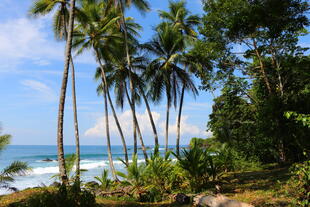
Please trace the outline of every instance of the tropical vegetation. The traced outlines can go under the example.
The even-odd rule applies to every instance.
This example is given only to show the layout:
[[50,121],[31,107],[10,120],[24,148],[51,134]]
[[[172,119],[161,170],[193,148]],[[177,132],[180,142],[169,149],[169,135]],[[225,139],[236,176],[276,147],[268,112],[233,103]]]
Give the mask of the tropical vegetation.
[[[156,202],[170,199],[171,194],[180,193],[199,193],[208,191],[231,192],[229,187],[223,190],[220,186],[227,186],[227,181],[233,183],[235,177],[242,177],[251,171],[268,173],[273,170],[286,173],[291,165],[291,179],[281,180],[281,188],[290,190],[278,194],[294,197],[290,202],[299,206],[309,206],[310,110],[310,57],[306,47],[299,44],[300,38],[308,34],[310,22],[308,17],[309,3],[304,0],[208,0],[202,1],[204,12],[202,16],[191,14],[187,8],[185,0],[169,0],[169,7],[167,11],[158,11],[162,21],[155,25],[153,38],[146,42],[139,42],[142,27],[131,17],[126,16],[128,9],[134,7],[143,14],[151,10],[147,0],[35,0],[30,12],[32,16],[44,15],[54,12],[53,29],[56,39],[66,41],[64,68],[59,104],[57,132],[57,138],[60,187],[33,197],[24,204],[30,206],[43,206],[50,201],[57,207],[63,200],[67,205],[84,206],[95,206],[95,198],[110,197],[116,196],[143,202]],[[77,58],[86,51],[91,51],[95,58],[97,66],[93,74],[98,84],[96,93],[104,99],[105,134],[110,170],[104,169],[101,175],[94,178],[98,183],[91,187],[81,179],[79,138],[73,55]],[[210,92],[214,97],[212,110],[205,130],[212,131],[212,138],[192,138],[188,148],[181,149],[180,144],[182,136],[182,113],[186,92],[197,97],[200,91]],[[63,143],[64,111],[69,69],[71,69],[74,120],[76,143],[76,155],[65,157]],[[124,155],[123,161],[125,171],[116,171],[112,156],[109,111],[111,111],[121,139]],[[148,153],[136,111],[137,107],[141,104],[145,105],[154,138],[154,147],[152,153]],[[160,134],[152,113],[151,104],[155,105],[165,101],[166,109],[166,116],[164,137],[165,153],[159,152]],[[17,162],[0,172],[0,187],[9,187],[13,175],[23,173],[28,169],[26,164]],[[132,115],[132,137],[126,137],[114,107],[123,108],[126,103],[129,107]],[[171,107],[178,111],[175,143],[176,149],[168,149]],[[0,150],[9,143],[10,135],[0,136]],[[132,138],[134,144],[132,156],[130,161],[126,142]],[[138,162],[138,145],[141,146],[144,162]]]

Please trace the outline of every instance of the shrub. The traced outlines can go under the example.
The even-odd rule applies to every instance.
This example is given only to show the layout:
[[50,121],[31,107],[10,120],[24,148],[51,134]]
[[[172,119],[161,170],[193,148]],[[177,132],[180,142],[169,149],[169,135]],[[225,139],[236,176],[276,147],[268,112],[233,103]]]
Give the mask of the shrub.
[[200,147],[199,146],[197,142],[194,142],[192,147],[189,150],[183,149],[182,154],[181,156],[174,154],[176,157],[178,161],[178,165],[186,172],[185,175],[187,178],[190,184],[191,190],[195,192],[198,192],[206,185],[210,178],[215,179],[217,175],[217,170],[216,164],[213,160],[213,158],[209,151]]
[[138,158],[136,154],[134,154],[132,158],[132,162],[130,163],[126,166],[127,174],[125,174],[121,172],[117,172],[118,175],[124,179],[125,180],[121,182],[122,185],[129,186],[132,188],[131,192],[132,196],[140,200],[142,199],[142,194],[146,193],[144,178],[145,172],[146,167],[144,163],[139,165],[138,162]]
[[260,169],[261,163],[255,158],[249,158],[244,155],[226,144],[222,144],[218,149],[214,151],[216,165],[220,167],[219,171],[225,172],[232,171],[238,171],[253,170]]
[[292,176],[288,182],[288,184],[290,188],[289,192],[294,198],[295,196],[295,200],[293,201],[296,206],[300,206],[305,207],[310,205],[310,160],[309,160],[300,164],[296,164],[291,167],[291,170]]
[[93,177],[100,183],[99,187],[103,190],[106,190],[110,188],[112,184],[112,180],[108,178],[108,171],[109,170],[105,169],[104,170],[99,178],[99,176]]

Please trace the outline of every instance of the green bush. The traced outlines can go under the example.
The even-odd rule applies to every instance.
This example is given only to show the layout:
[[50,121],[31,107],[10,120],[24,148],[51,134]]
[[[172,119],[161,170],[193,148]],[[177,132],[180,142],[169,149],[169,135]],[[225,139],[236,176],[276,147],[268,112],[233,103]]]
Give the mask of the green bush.
[[207,182],[212,178],[214,180],[217,176],[217,169],[216,162],[214,162],[212,154],[206,149],[200,147],[198,143],[195,141],[189,150],[183,149],[181,156],[174,154],[178,161],[178,165],[185,171],[185,175],[189,182],[191,190],[195,192],[199,192],[202,188],[206,186]]
[[307,207],[310,206],[310,160],[309,160],[302,163],[296,164],[291,167],[291,170],[292,176],[288,182],[289,187],[289,191],[288,193],[295,197],[294,204],[297,206]]
[[108,190],[112,185],[112,180],[108,178],[108,170],[106,169],[104,169],[101,175],[102,176],[99,176],[93,177],[100,183],[99,186],[101,189],[102,190]]
[[93,207],[97,206],[95,199],[95,195],[88,191],[80,189],[77,184],[75,184],[71,186],[67,186],[67,187],[63,185],[60,187],[55,191],[51,191],[45,190],[42,192],[38,194],[32,196],[20,205],[15,205],[13,206],[20,207],[75,207]]
[[257,158],[249,158],[244,155],[226,144],[222,144],[218,149],[214,151],[215,156],[214,157],[217,166],[221,168],[217,170],[223,172],[234,171],[241,171],[252,170],[256,170],[261,168],[261,164],[258,160]]
[[126,166],[127,174],[121,172],[117,172],[118,176],[122,177],[124,179],[121,183],[121,185],[128,186],[132,187],[131,188],[131,192],[132,196],[140,200],[142,200],[142,195],[147,192],[145,188],[145,180],[144,178],[145,174],[146,166],[144,163],[138,164],[138,158],[136,154],[134,154],[132,158],[132,162],[130,163]]

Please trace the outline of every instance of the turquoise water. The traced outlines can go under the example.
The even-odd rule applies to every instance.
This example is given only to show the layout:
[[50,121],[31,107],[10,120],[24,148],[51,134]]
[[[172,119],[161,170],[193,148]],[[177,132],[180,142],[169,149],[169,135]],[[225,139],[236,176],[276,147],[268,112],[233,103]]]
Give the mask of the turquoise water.
[[[55,178],[50,178],[54,175],[58,173],[57,152],[56,146],[24,146],[10,145],[4,150],[0,156],[0,170],[7,166],[15,160],[26,162],[32,167],[32,171],[25,176],[17,176],[14,183],[11,185],[20,190],[31,187],[43,186],[44,185],[49,185],[55,181]],[[99,176],[104,169],[109,169],[107,150],[107,146],[81,146],[81,169],[88,170],[82,174],[82,180],[86,182],[94,180],[94,176]],[[124,171],[124,166],[118,158],[124,159],[123,150],[121,146],[112,146],[112,152],[115,168],[119,171]],[[65,146],[65,154],[71,154],[75,152],[75,146]],[[139,149],[138,154],[139,161],[143,163],[143,153]],[[133,151],[133,146],[128,146],[128,151],[130,158]],[[8,193],[8,192],[0,188],[0,194]],[[54,161],[51,162],[44,162],[43,160],[48,158]],[[164,153],[164,148],[160,147],[160,152]],[[148,149],[148,153],[152,153],[152,149]]]

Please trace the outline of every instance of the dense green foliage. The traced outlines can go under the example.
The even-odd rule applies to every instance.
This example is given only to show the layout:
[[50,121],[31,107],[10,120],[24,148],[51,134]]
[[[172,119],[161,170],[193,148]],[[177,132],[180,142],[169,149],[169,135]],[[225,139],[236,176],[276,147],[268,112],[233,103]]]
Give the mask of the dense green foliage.
[[295,205],[305,207],[310,205],[310,161],[305,161],[305,162],[298,164],[292,165],[291,170],[292,176],[288,183],[289,185],[289,193],[294,195],[295,199],[295,201],[294,199]]
[[241,152],[248,158],[257,157],[264,162],[276,161],[280,162],[305,160],[304,152],[309,153],[310,146],[309,139],[310,130],[306,125],[296,123],[294,119],[287,119],[285,115],[289,110],[305,116],[298,116],[298,120],[305,122],[310,112],[310,95],[309,91],[310,83],[310,57],[305,54],[306,49],[298,45],[299,37],[307,33],[306,28],[310,23],[306,15],[309,7],[306,1],[298,0],[258,0],[254,1],[242,0],[207,0],[204,4],[205,14],[203,18],[203,24],[200,28],[202,39],[197,42],[191,54],[199,60],[203,60],[204,67],[196,71],[196,75],[202,79],[203,83],[201,88],[208,90],[221,89],[221,95],[214,99],[213,111],[208,126],[216,139],[232,147]]

